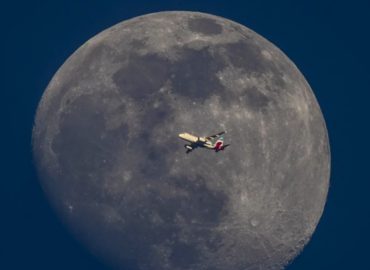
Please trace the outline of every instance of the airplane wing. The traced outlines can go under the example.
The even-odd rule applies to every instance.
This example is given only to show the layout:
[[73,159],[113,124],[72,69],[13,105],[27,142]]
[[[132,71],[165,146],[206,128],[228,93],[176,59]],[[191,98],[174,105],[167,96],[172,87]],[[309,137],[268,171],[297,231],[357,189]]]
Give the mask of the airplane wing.
[[213,139],[217,138],[222,135],[225,134],[225,131],[223,131],[219,133],[214,135],[209,135],[211,136],[206,137],[206,139]]
[[186,150],[186,154],[190,153],[190,152],[199,147],[200,146],[196,143],[191,143],[186,145],[185,144],[185,148],[188,150]]

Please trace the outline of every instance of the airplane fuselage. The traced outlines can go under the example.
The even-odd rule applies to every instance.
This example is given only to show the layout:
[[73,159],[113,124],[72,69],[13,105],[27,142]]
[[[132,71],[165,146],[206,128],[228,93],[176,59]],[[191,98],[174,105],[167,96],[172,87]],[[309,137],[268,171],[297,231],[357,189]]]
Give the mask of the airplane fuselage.
[[193,134],[186,133],[183,133],[179,134],[179,137],[184,140],[192,144],[197,144],[197,146],[203,146],[207,148],[212,149],[214,148],[214,144],[209,140],[204,137],[200,137],[192,135]]

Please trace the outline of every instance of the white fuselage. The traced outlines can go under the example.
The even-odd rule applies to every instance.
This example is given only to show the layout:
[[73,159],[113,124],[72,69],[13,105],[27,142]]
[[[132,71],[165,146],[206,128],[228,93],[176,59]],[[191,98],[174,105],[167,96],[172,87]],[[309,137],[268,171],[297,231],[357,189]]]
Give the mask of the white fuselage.
[[188,142],[193,143],[197,143],[207,148],[213,149],[214,148],[214,144],[208,139],[204,137],[198,137],[188,133],[180,133],[179,136],[182,139]]

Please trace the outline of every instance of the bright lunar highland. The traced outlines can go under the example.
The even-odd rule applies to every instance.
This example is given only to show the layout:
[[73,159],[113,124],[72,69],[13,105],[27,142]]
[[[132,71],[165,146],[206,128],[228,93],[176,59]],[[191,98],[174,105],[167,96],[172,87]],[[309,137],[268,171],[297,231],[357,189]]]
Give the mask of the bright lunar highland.
[[[33,133],[33,153],[41,183],[52,205],[71,232],[94,254],[115,268],[137,270],[263,270],[284,268],[306,245],[315,229],[322,214],[329,186],[330,154],[326,126],[318,103],[310,87],[295,65],[274,45],[246,27],[221,17],[195,12],[160,12],[139,17],[120,23],[100,33],[85,43],[66,60],[50,82],[38,107]],[[231,146],[217,153],[206,149],[197,149],[187,155],[178,134],[184,132],[205,136],[214,134],[226,129],[225,142]]]

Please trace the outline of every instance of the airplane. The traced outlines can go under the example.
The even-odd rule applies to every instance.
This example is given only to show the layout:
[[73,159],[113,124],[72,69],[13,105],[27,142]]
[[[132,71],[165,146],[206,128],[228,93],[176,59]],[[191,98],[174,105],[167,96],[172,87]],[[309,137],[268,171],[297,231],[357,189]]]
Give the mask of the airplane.
[[207,149],[211,149],[215,150],[216,153],[222,150],[223,150],[231,144],[224,144],[224,137],[225,131],[223,131],[217,134],[205,137],[194,136],[194,135],[187,133],[181,133],[177,136],[182,139],[188,142],[190,143],[183,146],[188,150],[186,152],[187,154],[193,150],[198,147],[202,147]]

